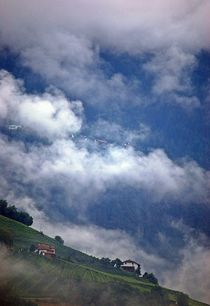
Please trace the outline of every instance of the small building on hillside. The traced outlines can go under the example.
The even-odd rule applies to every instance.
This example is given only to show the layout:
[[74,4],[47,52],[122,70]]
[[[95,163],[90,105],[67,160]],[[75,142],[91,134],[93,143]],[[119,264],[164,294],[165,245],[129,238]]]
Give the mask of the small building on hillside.
[[126,260],[122,263],[121,268],[126,271],[129,272],[138,273],[136,274],[141,275],[141,268],[140,264],[132,260],[128,259],[129,260]]
[[55,257],[56,253],[55,250],[55,246],[47,244],[42,243],[38,243],[40,244],[37,244],[35,252],[39,254],[40,255],[46,256],[49,257]]

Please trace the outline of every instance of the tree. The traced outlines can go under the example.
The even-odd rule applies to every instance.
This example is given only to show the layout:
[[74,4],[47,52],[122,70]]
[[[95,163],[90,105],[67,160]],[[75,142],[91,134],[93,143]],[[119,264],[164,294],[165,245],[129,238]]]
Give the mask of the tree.
[[64,240],[59,236],[57,236],[59,235],[55,236],[55,240],[59,242],[59,243],[63,245],[64,244]]
[[6,200],[0,200],[0,214],[5,215],[8,204]]
[[136,273],[139,277],[141,274],[141,268],[139,264],[138,265],[138,266],[136,270]]
[[104,257],[100,259],[101,263],[106,266],[106,265],[110,265],[111,261],[109,258],[104,258]]
[[36,249],[36,247],[33,243],[30,247],[30,252],[34,252]]
[[177,305],[180,306],[188,306],[189,304],[189,299],[188,295],[187,295],[183,293],[179,293],[179,295],[177,297]]
[[14,205],[10,206],[8,206],[8,204],[6,200],[0,200],[0,214],[6,217],[13,219],[22,223],[28,226],[32,225],[33,221],[33,218],[26,212],[22,211],[18,211],[16,207]]
[[26,212],[24,212],[22,211],[18,213],[17,221],[18,221],[24,224],[29,226],[32,225],[33,221],[33,218]]
[[12,206],[8,206],[6,212],[6,216],[12,219],[17,220],[18,218],[18,213],[16,208],[13,204]]
[[158,285],[158,280],[154,275],[153,273],[149,273],[145,272],[143,276],[143,278],[148,280],[150,282],[154,284]]
[[116,267],[116,268],[120,268],[123,262],[118,258],[116,258],[116,259],[111,261],[112,265]]

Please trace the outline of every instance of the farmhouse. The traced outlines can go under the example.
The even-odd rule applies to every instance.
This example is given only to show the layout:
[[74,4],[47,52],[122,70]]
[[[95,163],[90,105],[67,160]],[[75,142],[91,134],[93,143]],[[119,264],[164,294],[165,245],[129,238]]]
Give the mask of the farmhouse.
[[141,272],[140,264],[139,264],[136,262],[129,259],[127,260],[126,260],[122,263],[121,268],[126,271],[129,272],[135,272],[139,274],[139,275],[141,274],[140,270]]
[[41,255],[49,257],[55,257],[56,253],[55,252],[55,246],[42,243],[38,243],[40,244],[37,244],[35,252]]

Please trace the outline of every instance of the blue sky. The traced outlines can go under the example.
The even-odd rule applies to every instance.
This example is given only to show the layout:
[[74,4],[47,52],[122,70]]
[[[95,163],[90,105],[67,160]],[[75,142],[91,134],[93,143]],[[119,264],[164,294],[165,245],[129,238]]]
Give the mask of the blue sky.
[[[62,234],[67,244],[99,256],[119,257],[124,258],[130,257],[143,262],[144,269],[159,272],[162,284],[185,290],[197,298],[210,301],[208,284],[188,288],[189,278],[195,276],[189,261],[198,266],[209,259],[209,233],[208,220],[210,216],[209,201],[210,166],[209,110],[210,94],[209,76],[210,48],[209,31],[209,1],[135,1],[122,0],[118,1],[66,1],[52,3],[48,0],[40,1],[0,1],[0,164],[3,175],[0,180],[0,195],[33,215],[35,228],[41,228],[48,234]],[[209,270],[209,266],[196,274],[195,284],[199,284]],[[178,273],[171,279],[170,255],[176,252],[173,262]]]

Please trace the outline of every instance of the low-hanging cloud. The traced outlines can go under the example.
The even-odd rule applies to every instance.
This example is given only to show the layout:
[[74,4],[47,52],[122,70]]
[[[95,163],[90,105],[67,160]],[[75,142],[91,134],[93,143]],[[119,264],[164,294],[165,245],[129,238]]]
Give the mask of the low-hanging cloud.
[[188,244],[181,252],[183,257],[181,262],[177,268],[162,274],[162,278],[163,284],[167,287],[174,288],[177,290],[183,291],[187,293],[192,297],[201,301],[208,303],[210,302],[210,283],[209,279],[210,267],[210,249],[200,244],[196,241],[189,238]]
[[188,242],[184,248],[176,251],[180,253],[181,259],[178,263],[174,264],[171,260],[167,260],[153,254],[146,252],[142,246],[136,244],[135,239],[125,232],[121,230],[110,230],[100,227],[92,225],[77,225],[69,223],[64,225],[58,223],[52,225],[41,213],[34,226],[43,230],[45,234],[52,236],[59,234],[64,238],[65,244],[69,246],[100,258],[103,257],[108,257],[112,259],[119,258],[124,261],[129,258],[135,260],[141,264],[141,272],[153,272],[158,279],[161,285],[166,287],[186,293],[195,299],[208,303],[210,302],[210,297],[209,293],[210,285],[209,279],[210,267],[209,263],[210,257],[210,250],[201,241],[206,240],[206,237],[201,238],[200,243],[192,238],[190,234],[191,229],[179,224],[174,225],[185,233],[186,238]]

